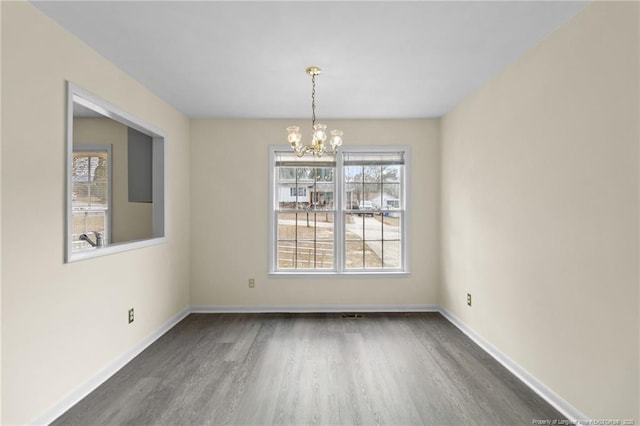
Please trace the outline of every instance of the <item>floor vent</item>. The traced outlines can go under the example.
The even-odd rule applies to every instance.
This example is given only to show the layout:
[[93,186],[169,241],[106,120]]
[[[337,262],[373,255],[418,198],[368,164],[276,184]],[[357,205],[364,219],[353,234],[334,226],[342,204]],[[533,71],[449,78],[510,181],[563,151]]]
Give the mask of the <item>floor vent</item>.
[[347,319],[355,319],[364,318],[364,315],[359,313],[343,313],[342,316],[342,318]]

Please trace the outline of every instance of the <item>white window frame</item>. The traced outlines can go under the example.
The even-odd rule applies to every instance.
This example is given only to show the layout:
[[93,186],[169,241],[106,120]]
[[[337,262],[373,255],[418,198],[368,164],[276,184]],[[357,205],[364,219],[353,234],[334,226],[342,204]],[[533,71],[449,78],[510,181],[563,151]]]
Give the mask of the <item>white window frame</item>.
[[[409,243],[411,216],[411,184],[410,180],[411,172],[411,150],[409,146],[362,146],[345,148],[338,152],[335,157],[334,186],[334,204],[335,208],[334,231],[334,249],[335,265],[334,269],[322,270],[303,269],[295,270],[277,270],[277,231],[278,191],[276,187],[276,153],[290,150],[290,146],[274,145],[269,145],[269,177],[268,184],[269,204],[269,275],[280,277],[316,277],[323,276],[346,277],[402,277],[410,275],[410,261]],[[404,202],[404,207],[401,234],[401,266],[397,268],[392,268],[345,270],[344,260],[346,248],[344,219],[345,215],[344,198],[343,153],[391,153],[404,152],[404,161],[401,190],[401,198]]]

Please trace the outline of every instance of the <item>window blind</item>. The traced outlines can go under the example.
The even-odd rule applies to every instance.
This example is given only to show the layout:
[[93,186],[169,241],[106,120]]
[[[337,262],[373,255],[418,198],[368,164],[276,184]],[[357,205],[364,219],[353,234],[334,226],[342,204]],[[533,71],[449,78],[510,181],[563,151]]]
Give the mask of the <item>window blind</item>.
[[343,164],[346,166],[372,166],[376,165],[380,166],[395,165],[405,165],[405,152],[345,152],[343,155]]

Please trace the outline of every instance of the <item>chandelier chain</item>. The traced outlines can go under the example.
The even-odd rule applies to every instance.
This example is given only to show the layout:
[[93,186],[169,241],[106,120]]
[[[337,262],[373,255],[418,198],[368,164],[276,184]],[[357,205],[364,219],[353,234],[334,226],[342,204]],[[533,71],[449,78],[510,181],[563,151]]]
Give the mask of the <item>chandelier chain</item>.
[[316,120],[315,105],[316,84],[315,79],[316,75],[312,73],[312,126],[315,125]]

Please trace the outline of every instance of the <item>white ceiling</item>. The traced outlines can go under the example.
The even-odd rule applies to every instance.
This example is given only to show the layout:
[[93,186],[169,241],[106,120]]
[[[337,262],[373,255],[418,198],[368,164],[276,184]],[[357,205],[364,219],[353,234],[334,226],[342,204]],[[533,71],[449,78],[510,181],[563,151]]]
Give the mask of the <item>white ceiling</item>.
[[308,65],[318,65],[324,70],[317,80],[317,113],[320,118],[404,118],[441,116],[586,6],[586,2],[479,2],[399,2],[395,1],[381,2],[204,2],[143,1],[139,2],[57,1],[33,4],[149,89],[190,117],[277,118],[310,118],[311,81],[304,71]]

